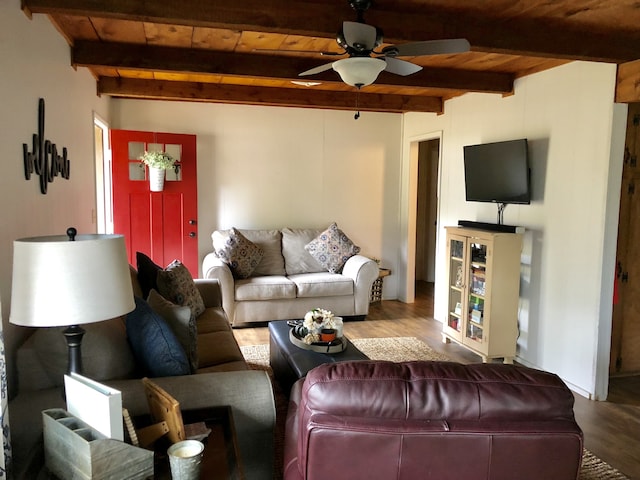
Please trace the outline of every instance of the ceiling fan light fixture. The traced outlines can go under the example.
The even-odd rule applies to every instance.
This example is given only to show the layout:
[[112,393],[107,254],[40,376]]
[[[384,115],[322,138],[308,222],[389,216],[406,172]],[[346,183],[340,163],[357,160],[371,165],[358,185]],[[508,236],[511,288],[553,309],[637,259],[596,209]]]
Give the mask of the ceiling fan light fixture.
[[380,59],[369,57],[351,57],[333,62],[332,67],[340,76],[343,81],[347,84],[359,88],[372,84],[377,78],[380,72],[384,70],[386,66],[386,62]]

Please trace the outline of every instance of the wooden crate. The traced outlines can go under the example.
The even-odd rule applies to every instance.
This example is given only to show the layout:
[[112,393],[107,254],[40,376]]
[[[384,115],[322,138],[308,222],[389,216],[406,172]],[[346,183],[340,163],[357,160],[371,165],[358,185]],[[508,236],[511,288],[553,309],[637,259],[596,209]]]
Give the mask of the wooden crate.
[[374,303],[382,301],[383,283],[383,278],[391,274],[391,272],[389,269],[381,268],[379,270],[379,274],[378,278],[374,281],[372,285],[370,299],[370,303]]
[[153,477],[153,452],[136,447],[117,440],[110,439],[63,409],[49,409],[42,412],[45,462],[48,471],[60,478],[71,478],[75,480],[94,480],[122,478],[141,480]]

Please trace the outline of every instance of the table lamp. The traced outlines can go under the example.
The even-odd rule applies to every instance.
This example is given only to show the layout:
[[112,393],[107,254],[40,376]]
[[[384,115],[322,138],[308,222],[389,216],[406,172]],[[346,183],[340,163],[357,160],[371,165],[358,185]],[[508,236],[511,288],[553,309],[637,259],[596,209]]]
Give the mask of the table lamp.
[[30,327],[67,327],[63,333],[67,340],[69,359],[68,372],[82,374],[81,342],[85,331],[80,325],[112,319],[132,311],[135,307],[124,237],[120,235],[105,235],[101,234],[77,235],[75,228],[69,228],[66,235],[25,238],[14,241],[13,272],[10,323]]

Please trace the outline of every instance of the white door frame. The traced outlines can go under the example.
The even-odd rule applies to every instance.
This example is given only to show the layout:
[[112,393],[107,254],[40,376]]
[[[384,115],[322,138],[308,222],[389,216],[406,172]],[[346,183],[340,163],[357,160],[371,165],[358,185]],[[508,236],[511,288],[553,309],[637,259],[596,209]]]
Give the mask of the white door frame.
[[[440,199],[443,143],[442,138],[442,130],[407,138],[403,148],[401,186],[401,207],[400,218],[401,238],[400,257],[398,262],[399,272],[398,299],[403,302],[410,303],[415,302],[415,272],[416,250],[416,226],[418,181],[417,177],[418,169],[418,155],[420,142],[439,139],[438,177],[437,184],[437,225],[440,225]],[[439,251],[439,241],[440,235],[436,235],[436,252]]]
[[102,139],[101,146],[98,138],[94,134],[96,193],[96,212],[95,219],[97,227],[97,233],[113,234],[113,213],[112,190],[112,177],[111,164],[112,158],[110,144],[109,126],[107,122],[94,112],[94,128],[99,128],[102,132]]

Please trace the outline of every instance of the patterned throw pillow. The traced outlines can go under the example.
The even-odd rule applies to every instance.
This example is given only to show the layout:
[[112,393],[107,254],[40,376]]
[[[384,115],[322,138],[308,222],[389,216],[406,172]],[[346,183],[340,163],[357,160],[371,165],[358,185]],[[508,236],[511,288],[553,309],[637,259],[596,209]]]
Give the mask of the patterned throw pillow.
[[360,247],[354,245],[352,241],[340,230],[334,221],[325,231],[321,233],[304,247],[312,257],[327,269],[331,273],[339,273],[348,259],[360,251]]
[[169,326],[186,353],[189,359],[192,374],[196,372],[198,368],[197,329],[196,318],[191,314],[191,309],[187,306],[176,305],[169,301],[154,289],[152,289],[149,294],[147,301],[152,310],[161,316]]
[[263,257],[264,253],[262,249],[250,241],[235,228],[231,228],[228,235],[221,239],[215,238],[213,246],[215,251],[216,256],[229,265],[231,271],[235,278],[243,279],[249,277],[258,265]]
[[179,260],[175,260],[163,270],[159,271],[157,275],[157,284],[159,293],[165,298],[175,304],[189,307],[194,318],[196,318],[204,312],[205,308],[203,299],[193,280],[192,276],[186,267],[179,261]]

